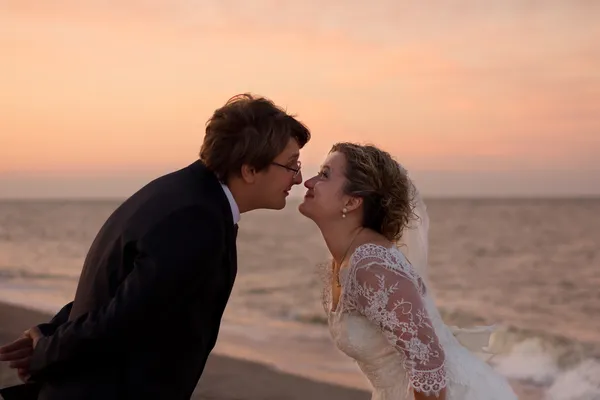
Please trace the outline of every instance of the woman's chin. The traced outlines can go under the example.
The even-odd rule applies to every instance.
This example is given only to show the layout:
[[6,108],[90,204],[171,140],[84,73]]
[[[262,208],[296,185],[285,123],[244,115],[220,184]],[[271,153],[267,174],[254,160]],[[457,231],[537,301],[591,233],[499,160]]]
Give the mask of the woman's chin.
[[306,199],[304,199],[298,206],[298,211],[304,216],[311,219],[311,214],[308,206],[306,203]]

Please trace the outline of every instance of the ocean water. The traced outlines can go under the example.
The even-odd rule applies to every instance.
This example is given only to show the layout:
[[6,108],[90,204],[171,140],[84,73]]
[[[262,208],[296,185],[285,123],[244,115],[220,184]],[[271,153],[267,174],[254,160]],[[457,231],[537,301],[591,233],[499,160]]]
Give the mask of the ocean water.
[[[430,277],[437,302],[447,323],[461,326],[497,324],[500,330],[494,338],[494,345],[501,353],[490,361],[497,370],[515,382],[521,382],[538,387],[548,400],[583,400],[600,399],[600,199],[486,200],[426,199],[431,217],[430,250]],[[258,211],[242,215],[238,240],[238,276],[232,297],[225,314],[219,349],[226,353],[270,362],[280,368],[360,387],[355,367],[332,349],[327,334],[321,299],[323,284],[320,269],[329,258],[320,234],[312,222],[302,217],[296,210],[297,201],[292,200],[284,211]],[[54,313],[73,297],[84,257],[97,231],[120,201],[0,201],[0,300]]]

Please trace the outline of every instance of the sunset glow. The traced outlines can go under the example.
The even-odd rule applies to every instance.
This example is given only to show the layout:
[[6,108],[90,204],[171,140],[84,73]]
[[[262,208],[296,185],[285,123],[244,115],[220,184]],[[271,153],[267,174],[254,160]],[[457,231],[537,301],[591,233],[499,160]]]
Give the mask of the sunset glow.
[[380,1],[378,7],[367,7],[360,2],[289,2],[286,6],[274,1],[249,2],[137,1],[118,2],[18,1],[0,2],[0,173],[0,180],[30,175],[77,176],[83,174],[118,174],[178,168],[194,160],[201,142],[205,122],[213,110],[239,91],[265,95],[298,116],[314,133],[302,156],[305,165],[318,165],[333,142],[341,140],[368,141],[381,145],[414,171],[518,173],[522,171],[554,171],[589,174],[600,170],[600,3],[591,2],[544,2],[532,7],[515,0],[474,6],[429,6],[418,2]]

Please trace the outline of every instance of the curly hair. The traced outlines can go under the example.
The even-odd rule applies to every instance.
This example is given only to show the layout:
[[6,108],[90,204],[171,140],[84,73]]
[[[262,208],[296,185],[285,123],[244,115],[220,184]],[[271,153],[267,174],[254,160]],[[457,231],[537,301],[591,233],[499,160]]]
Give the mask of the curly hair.
[[333,144],[330,153],[339,152],[345,155],[346,161],[346,167],[344,173],[347,180],[343,190],[345,194],[362,198],[364,206],[363,226],[374,230],[393,242],[397,242],[401,237],[403,230],[417,217],[414,211],[415,187],[409,178],[406,170],[397,163],[390,154],[372,145],[363,145],[345,142]]

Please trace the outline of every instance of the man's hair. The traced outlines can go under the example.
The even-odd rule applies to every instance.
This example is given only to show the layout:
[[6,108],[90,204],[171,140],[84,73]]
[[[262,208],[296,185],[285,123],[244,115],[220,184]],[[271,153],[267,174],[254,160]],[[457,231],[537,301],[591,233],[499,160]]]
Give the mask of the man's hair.
[[301,149],[310,139],[310,132],[307,127],[269,100],[263,97],[257,97],[250,94],[240,94],[229,99],[225,105],[215,111],[207,122],[205,136],[200,152],[200,158],[208,168],[214,172],[221,181],[225,182],[232,176],[239,174],[243,164],[250,165],[258,171],[268,167],[273,161],[288,145],[290,138],[295,139]]

